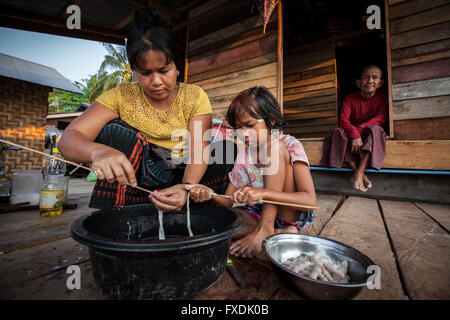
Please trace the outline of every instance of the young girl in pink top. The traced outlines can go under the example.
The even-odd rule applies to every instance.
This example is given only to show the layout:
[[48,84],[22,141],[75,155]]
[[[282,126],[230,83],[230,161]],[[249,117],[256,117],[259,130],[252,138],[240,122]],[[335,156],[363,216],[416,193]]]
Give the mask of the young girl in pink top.
[[316,200],[313,182],[310,174],[308,160],[302,144],[294,137],[280,133],[284,126],[284,122],[278,102],[272,94],[264,87],[253,87],[238,94],[232,102],[227,113],[227,120],[231,126],[235,128],[238,136],[246,145],[238,152],[233,169],[229,174],[230,182],[224,194],[232,196],[232,199],[211,195],[212,190],[202,185],[187,185],[186,189],[190,191],[190,198],[196,202],[210,201],[215,204],[229,207],[238,204],[237,211],[244,216],[245,226],[235,237],[230,249],[231,255],[247,257],[259,254],[261,250],[262,241],[267,237],[276,233],[286,232],[295,233],[302,231],[312,222],[313,212],[300,212],[298,207],[282,206],[260,202],[260,200],[267,200],[311,206],[316,206]]

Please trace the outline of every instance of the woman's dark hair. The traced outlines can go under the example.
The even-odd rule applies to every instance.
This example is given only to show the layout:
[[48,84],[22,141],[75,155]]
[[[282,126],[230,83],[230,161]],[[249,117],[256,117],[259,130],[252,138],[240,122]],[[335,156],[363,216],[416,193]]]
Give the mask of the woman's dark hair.
[[266,125],[268,129],[277,129],[281,130],[285,127],[285,122],[281,113],[281,110],[278,102],[268,89],[260,86],[261,87],[253,87],[244,91],[243,91],[236,96],[231,103],[226,116],[227,121],[232,127],[236,127],[236,119],[241,116],[246,112],[255,119],[264,119]]
[[154,9],[150,7],[145,7],[135,12],[135,16],[131,26],[131,30],[128,35],[126,46],[128,60],[133,71],[138,66],[139,68],[139,59],[149,50],[157,50],[164,54],[167,64],[173,61],[179,70],[179,64],[178,53],[177,53],[175,40],[171,32],[171,24],[165,19]]

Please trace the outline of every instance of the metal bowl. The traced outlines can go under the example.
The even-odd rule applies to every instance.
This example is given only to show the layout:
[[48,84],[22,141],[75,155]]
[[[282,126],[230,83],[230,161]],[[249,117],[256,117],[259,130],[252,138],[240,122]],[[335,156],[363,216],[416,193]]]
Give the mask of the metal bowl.
[[[357,250],[336,241],[320,237],[301,234],[277,234],[266,238],[263,242],[263,251],[274,267],[275,270],[284,282],[304,296],[313,299],[351,299],[357,296],[366,284],[369,276],[372,275],[366,272],[368,267],[375,264],[372,260]],[[282,264],[290,258],[296,258],[301,254],[305,254],[311,256],[319,249],[323,251],[325,257],[340,263],[345,259],[349,261],[349,269],[350,283],[346,284],[315,280],[291,271]]]

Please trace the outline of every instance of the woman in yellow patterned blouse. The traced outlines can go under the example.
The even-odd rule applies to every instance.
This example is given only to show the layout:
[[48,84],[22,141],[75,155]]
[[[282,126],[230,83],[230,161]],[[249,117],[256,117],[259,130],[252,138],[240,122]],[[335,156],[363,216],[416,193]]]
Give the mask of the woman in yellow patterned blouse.
[[[206,172],[207,166],[203,159],[199,162],[178,166],[168,158],[182,156],[188,141],[192,144],[201,142],[201,153],[209,146],[209,140],[203,141],[203,133],[211,127],[211,105],[205,92],[198,86],[176,82],[179,75],[175,45],[168,24],[157,12],[149,8],[145,8],[136,12],[133,29],[127,40],[127,53],[130,64],[138,82],[124,83],[104,93],[77,119],[66,129],[59,143],[59,148],[66,158],[79,162],[91,162],[93,171],[97,174],[98,180],[91,199],[90,207],[105,208],[149,201],[148,196],[137,191],[139,190],[125,186],[166,187],[151,199],[157,208],[165,211],[178,210],[185,204],[187,197],[186,184],[198,184]],[[182,138],[182,142],[172,137],[174,133]],[[151,181],[140,179],[143,174],[149,177]],[[190,148],[189,153],[192,160],[194,148]],[[198,127],[195,131],[194,124]]]

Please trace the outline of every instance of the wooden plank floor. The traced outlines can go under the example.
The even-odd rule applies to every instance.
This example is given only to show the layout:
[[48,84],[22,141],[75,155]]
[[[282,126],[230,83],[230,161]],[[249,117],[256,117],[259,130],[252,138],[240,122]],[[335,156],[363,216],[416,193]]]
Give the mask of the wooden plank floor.
[[[450,212],[450,206],[445,206],[394,201],[375,200],[365,198],[330,195],[318,195],[318,206],[322,209],[316,210],[314,222],[305,233],[334,239],[356,248],[371,258],[381,268],[381,289],[364,289],[356,299],[450,299],[450,237],[448,232]],[[87,248],[70,239],[70,226],[75,219],[91,211],[87,206],[89,195],[76,195],[79,208],[65,211],[62,216],[51,218],[40,218],[36,211],[26,211],[0,214],[0,299],[106,299],[96,288],[93,278]],[[246,281],[246,289],[240,289],[227,271],[214,285],[194,299],[202,300],[247,299],[267,300],[272,299],[302,299],[302,297],[285,286],[273,272],[269,263],[263,256],[253,259],[233,258],[233,263]],[[69,276],[66,272],[67,267],[74,264],[81,268],[81,290],[69,290],[65,284]]]

